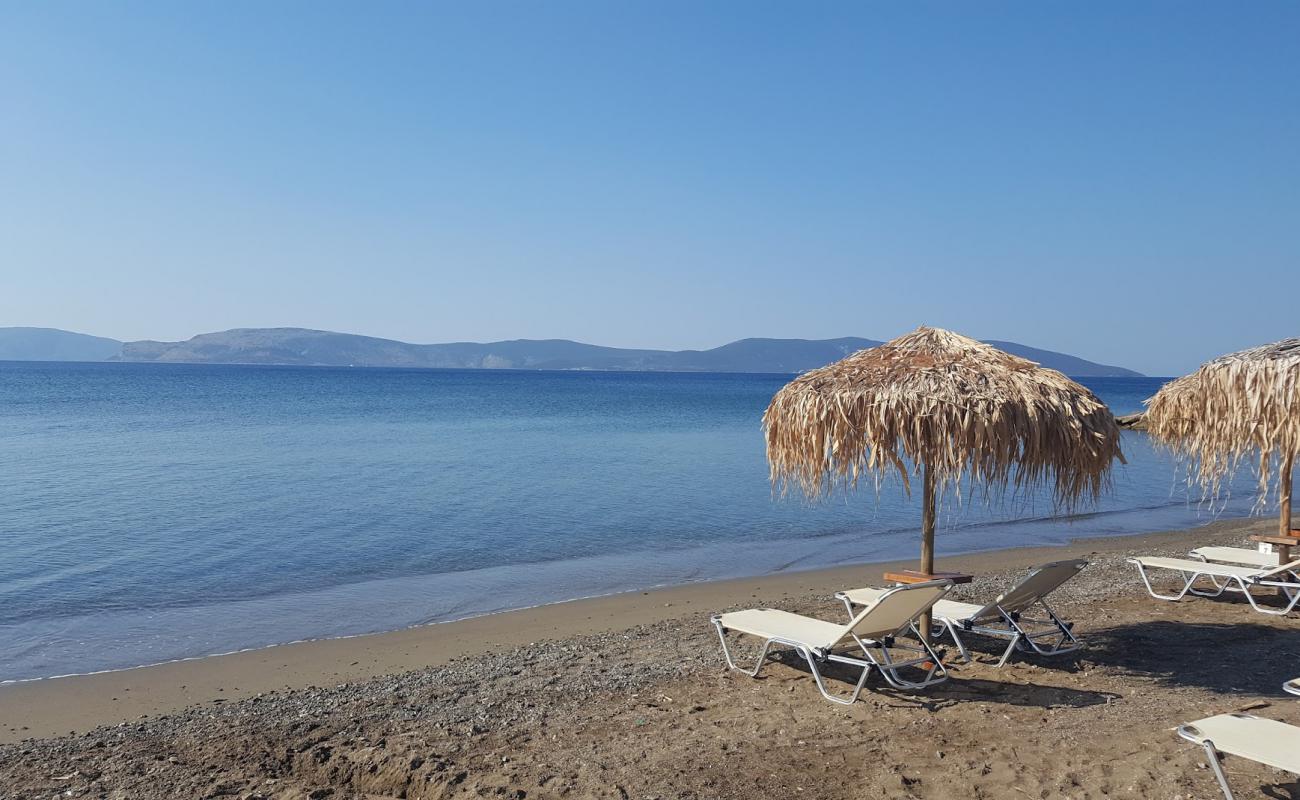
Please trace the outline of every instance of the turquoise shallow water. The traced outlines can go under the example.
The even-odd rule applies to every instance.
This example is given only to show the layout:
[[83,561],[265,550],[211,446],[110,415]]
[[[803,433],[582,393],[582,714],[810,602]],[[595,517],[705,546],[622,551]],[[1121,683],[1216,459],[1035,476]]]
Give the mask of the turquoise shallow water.
[[[812,507],[798,499],[771,496],[759,420],[767,401],[790,376],[767,375],[348,369],[177,365],[0,363],[0,681],[118,668],[308,638],[356,634],[653,585],[915,555],[918,509],[891,484]],[[1211,520],[1210,512],[1189,502],[1174,465],[1136,434],[1125,436],[1129,465],[1117,471],[1113,496],[1071,523],[1050,519],[1051,504],[1036,496],[944,508],[939,544],[945,553],[1193,525]],[[1133,411],[1162,384],[1160,379],[1085,380],[1118,414]],[[1250,507],[1248,475],[1237,498],[1215,512],[1235,516]]]

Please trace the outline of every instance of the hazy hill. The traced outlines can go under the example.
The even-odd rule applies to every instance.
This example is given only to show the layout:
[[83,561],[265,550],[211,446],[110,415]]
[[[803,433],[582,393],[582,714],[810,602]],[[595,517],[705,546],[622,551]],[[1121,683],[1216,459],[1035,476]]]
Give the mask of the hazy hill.
[[457,343],[422,345],[366,336],[296,328],[240,329],[199,335],[183,342],[142,341],[125,343],[120,360],[195,363],[318,365],[448,368],[619,369],[647,368],[644,361],[665,351],[630,350],[597,346],[562,340],[518,340],[489,343]]
[[[364,336],[296,328],[240,329],[199,335],[183,342],[134,341],[123,345],[120,360],[197,363],[470,368],[653,370],[795,373],[821,366],[879,341],[851,337],[831,340],[773,339],[745,339],[708,350],[669,351],[611,348],[564,340],[515,340],[487,343],[457,343],[422,345]],[[1097,364],[1076,357],[1007,342],[992,343],[1009,351],[1076,376],[1136,376],[1135,372],[1123,368]]]
[[875,340],[849,337],[829,340],[778,339],[756,338],[744,339],[715,348],[701,351],[693,350],[665,352],[650,362],[650,368],[686,371],[753,372],[800,372],[828,364],[856,351],[880,344]]
[[1097,364],[1074,356],[1035,348],[1013,342],[992,340],[986,342],[1007,352],[1050,367],[1071,376],[1132,377],[1141,377],[1140,373],[1117,366]]
[[0,360],[39,361],[103,361],[117,356],[122,351],[123,343],[116,340],[49,328],[27,327],[0,327]]
[[[0,327],[0,360],[59,361],[94,361],[115,360],[147,362],[389,367],[649,370],[795,373],[822,366],[855,351],[880,344],[875,340],[853,337],[825,340],[749,338],[706,350],[665,351],[605,347],[566,340],[514,340],[486,343],[465,342],[423,345],[358,335],[297,328],[240,329],[203,334],[181,342],[143,341],[127,342],[48,328]],[[992,341],[995,346],[1074,376],[1135,376],[1139,374],[1120,367],[1098,364],[1069,355],[1038,349],[1011,342]]]

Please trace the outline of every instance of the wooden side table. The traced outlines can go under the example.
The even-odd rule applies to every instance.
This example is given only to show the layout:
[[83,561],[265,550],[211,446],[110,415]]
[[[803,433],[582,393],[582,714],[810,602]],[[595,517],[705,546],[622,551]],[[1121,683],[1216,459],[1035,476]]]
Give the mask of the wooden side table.
[[914,570],[902,570],[894,572],[887,572],[882,576],[885,581],[897,584],[914,584],[934,580],[947,579],[956,584],[968,584],[972,582],[973,575],[964,573],[952,572],[937,572],[929,574]]
[[[1286,564],[1293,559],[1293,548],[1300,547],[1300,538],[1292,536],[1264,535],[1252,535],[1247,538],[1255,542],[1268,544],[1272,545],[1277,552],[1280,564]],[[1276,592],[1280,596],[1286,596],[1286,589],[1279,587]]]
[[1270,544],[1277,550],[1280,563],[1284,564],[1292,560],[1292,548],[1300,546],[1300,538],[1291,536],[1265,535],[1250,535],[1249,540],[1254,542]]

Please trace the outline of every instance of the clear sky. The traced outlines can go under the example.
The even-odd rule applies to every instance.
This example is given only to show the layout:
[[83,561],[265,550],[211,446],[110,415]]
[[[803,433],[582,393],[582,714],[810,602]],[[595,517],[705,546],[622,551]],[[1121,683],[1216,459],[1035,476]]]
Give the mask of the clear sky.
[[1293,2],[916,3],[608,2],[323,3],[303,2],[64,3],[0,1],[0,324],[53,326],[120,338],[183,339],[200,332],[246,326],[309,326],[424,342],[556,337],[620,346],[711,347],[743,336],[889,338],[922,323],[1043,347],[1161,375],[1185,371],[1215,354],[1300,333],[1300,4]]

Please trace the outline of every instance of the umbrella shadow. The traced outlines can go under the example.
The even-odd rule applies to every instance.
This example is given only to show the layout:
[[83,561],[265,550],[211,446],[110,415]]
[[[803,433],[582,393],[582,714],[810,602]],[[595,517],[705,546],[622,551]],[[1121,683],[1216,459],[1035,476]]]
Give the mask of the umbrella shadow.
[[[1053,708],[1081,708],[1109,703],[1121,697],[1115,693],[1029,683],[1023,684],[950,675],[949,679],[926,689],[923,694],[895,688],[885,683],[874,671],[867,684],[876,697],[886,697],[906,705],[931,711],[974,701],[1048,709]],[[840,688],[847,696],[861,673],[852,668],[832,663],[818,667],[832,692]],[[806,661],[795,652],[783,652],[773,657],[773,661],[812,677]]]
[[1254,695],[1280,695],[1282,682],[1300,676],[1300,631],[1251,622],[1216,623],[1158,620],[1117,626],[1089,634],[1087,648],[1079,653],[1078,662],[1110,667],[1151,679],[1167,686],[1200,688],[1223,694]]
[[[1078,650],[1051,656],[1042,656],[1031,652],[1016,650],[1008,661],[1007,668],[1013,669],[1020,664],[1031,664],[1044,669],[1054,669],[1068,672],[1077,670],[1081,659],[1086,658],[1090,641],[1085,639],[1083,647]],[[1007,639],[969,634],[964,634],[962,641],[970,655],[973,663],[994,668],[1007,648]],[[934,646],[946,663],[955,664],[959,666],[963,664],[956,647],[951,644],[951,638],[945,633],[943,638],[936,642]]]

